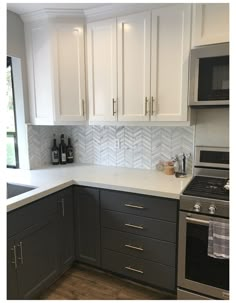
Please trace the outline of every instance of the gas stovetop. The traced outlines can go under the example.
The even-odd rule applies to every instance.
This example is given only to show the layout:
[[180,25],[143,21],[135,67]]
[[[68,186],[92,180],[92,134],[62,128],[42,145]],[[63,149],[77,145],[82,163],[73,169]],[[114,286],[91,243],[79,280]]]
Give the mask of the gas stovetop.
[[229,190],[226,189],[225,186],[228,182],[228,178],[219,178],[203,176],[195,176],[190,183],[186,188],[182,194],[185,195],[193,196],[198,197],[202,197],[220,200],[229,201]]

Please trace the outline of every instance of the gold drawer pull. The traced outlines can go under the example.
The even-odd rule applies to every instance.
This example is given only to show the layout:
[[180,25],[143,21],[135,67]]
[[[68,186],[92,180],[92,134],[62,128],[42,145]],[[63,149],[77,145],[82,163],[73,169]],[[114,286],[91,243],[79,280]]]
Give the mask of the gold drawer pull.
[[127,224],[123,224],[128,227],[129,227],[143,230],[144,228],[145,227],[141,226],[125,223]]
[[140,270],[130,267],[132,266],[128,266],[124,268],[130,271],[136,272],[141,274],[145,273],[141,270]]
[[128,248],[129,248],[140,251],[144,251],[144,249],[140,247],[133,246],[128,244],[123,245]]
[[11,261],[12,265],[13,263],[16,270],[17,268],[17,261],[16,250],[16,246],[14,245],[12,249],[11,247],[11,250],[13,253],[14,260]]
[[18,257],[18,260],[22,261],[21,262],[22,265],[23,263],[23,251],[22,242],[18,242],[20,243],[17,245],[20,249],[20,257]]
[[123,204],[127,207],[139,209],[145,209],[143,208],[145,207],[136,205],[130,204]]

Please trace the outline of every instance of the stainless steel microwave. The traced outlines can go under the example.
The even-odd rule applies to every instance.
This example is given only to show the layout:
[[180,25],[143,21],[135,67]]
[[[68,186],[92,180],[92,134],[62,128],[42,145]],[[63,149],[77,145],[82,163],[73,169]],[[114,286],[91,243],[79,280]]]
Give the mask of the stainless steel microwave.
[[220,43],[222,44],[217,44],[199,47],[191,50],[190,61],[190,80],[189,103],[190,106],[208,106],[229,105],[229,43]]

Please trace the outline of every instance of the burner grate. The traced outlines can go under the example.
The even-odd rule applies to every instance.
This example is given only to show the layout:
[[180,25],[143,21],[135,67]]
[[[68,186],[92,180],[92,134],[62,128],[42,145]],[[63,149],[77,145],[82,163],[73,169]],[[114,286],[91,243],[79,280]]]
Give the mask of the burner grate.
[[225,184],[227,183],[228,179],[220,178],[216,178],[199,176],[195,176],[183,193],[185,195],[189,195],[216,199],[225,200],[229,200],[229,191],[224,188]]

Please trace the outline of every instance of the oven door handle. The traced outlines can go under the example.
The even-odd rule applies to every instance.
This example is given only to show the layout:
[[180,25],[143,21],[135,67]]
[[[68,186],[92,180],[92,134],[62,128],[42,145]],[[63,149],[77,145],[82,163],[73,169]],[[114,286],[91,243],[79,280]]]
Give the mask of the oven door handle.
[[189,222],[201,225],[209,225],[209,221],[205,220],[199,219],[188,217],[186,217],[186,221]]

